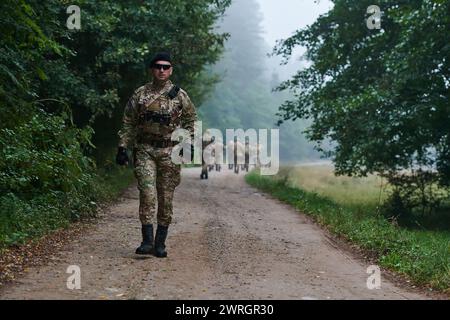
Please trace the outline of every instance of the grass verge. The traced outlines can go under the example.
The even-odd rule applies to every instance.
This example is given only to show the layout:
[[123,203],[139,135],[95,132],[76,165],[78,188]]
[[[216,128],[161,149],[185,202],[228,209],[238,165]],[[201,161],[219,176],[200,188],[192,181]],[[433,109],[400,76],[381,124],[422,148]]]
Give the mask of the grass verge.
[[374,207],[370,206],[365,210],[360,206],[340,204],[325,196],[298,188],[289,186],[286,179],[277,179],[276,177],[260,176],[255,170],[246,176],[247,183],[271,195],[280,200],[293,206],[302,212],[311,216],[320,224],[326,226],[328,230],[345,238],[367,251],[378,260],[379,265],[410,277],[417,284],[450,294],[450,232],[444,231],[410,230],[393,225],[384,218],[376,213]]
[[5,194],[0,197],[0,250],[12,246],[22,244],[29,240],[36,239],[56,230],[67,227],[73,222],[95,216],[100,205],[116,198],[133,180],[133,171],[129,168],[115,168],[101,169],[93,175],[88,184],[69,193],[58,191],[52,191],[25,199],[12,193]]

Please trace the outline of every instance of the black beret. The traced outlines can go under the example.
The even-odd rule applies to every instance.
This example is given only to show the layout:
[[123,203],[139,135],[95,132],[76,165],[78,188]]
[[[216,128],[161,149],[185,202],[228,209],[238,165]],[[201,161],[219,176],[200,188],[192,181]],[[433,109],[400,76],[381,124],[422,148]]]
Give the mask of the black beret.
[[166,61],[172,63],[171,57],[169,52],[159,52],[155,54],[151,60],[147,62],[146,67],[147,65],[147,68],[151,67],[158,61]]

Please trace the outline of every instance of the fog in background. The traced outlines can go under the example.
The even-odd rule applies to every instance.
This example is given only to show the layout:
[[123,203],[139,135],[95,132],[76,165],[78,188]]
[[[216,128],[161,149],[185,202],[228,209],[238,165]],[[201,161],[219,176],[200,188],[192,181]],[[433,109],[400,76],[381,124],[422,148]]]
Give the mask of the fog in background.
[[278,107],[285,101],[293,98],[290,92],[273,92],[272,89],[298,71],[306,62],[299,60],[304,51],[300,48],[294,52],[290,62],[286,65],[280,66],[281,57],[268,57],[278,39],[285,39],[297,30],[314,22],[320,14],[327,12],[332,4],[328,1],[285,0],[281,1],[269,0],[234,0],[218,27],[220,31],[229,33],[230,37],[225,46],[225,51],[222,59],[216,65],[212,66],[210,71],[218,75],[221,79],[207,101],[203,103],[199,111],[201,117],[206,127],[217,128],[224,132],[228,128],[256,128],[280,128],[280,159],[285,163],[316,161],[320,158],[320,154],[314,150],[313,144],[309,143],[302,132],[309,124],[303,120],[284,122],[280,127],[276,127]]
[[[270,47],[270,51],[276,44],[276,40],[285,39],[292,35],[297,30],[312,24],[320,15],[325,13],[333,7],[333,2],[326,0],[257,0],[262,14],[261,26],[263,31],[263,37],[265,41]],[[270,72],[276,72],[280,75],[280,80],[286,80],[296,72],[303,65],[305,65],[306,61],[301,62],[300,60],[305,51],[305,48],[297,48],[286,66],[277,66],[281,60],[279,57],[269,58],[268,65]]]

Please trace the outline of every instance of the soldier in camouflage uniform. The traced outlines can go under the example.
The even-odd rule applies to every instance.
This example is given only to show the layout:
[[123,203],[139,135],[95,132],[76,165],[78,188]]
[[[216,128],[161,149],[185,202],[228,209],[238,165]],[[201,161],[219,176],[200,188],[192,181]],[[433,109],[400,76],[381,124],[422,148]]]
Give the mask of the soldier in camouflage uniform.
[[[212,143],[214,143],[214,136],[212,137],[208,134],[210,133],[206,133],[203,137],[202,142],[202,168],[200,178],[203,179],[208,179],[208,169],[209,165],[206,162],[206,160],[203,154],[204,151],[206,147]],[[211,155],[212,157],[212,152]]]
[[[171,141],[171,133],[178,128],[188,129],[193,137],[194,131],[194,123],[196,119],[196,109],[185,91],[172,84],[169,79],[173,70],[170,54],[162,52],[155,55],[149,65],[153,76],[153,80],[135,91],[126,106],[123,119],[123,126],[119,133],[120,140],[118,153],[116,159],[117,163],[123,165],[128,163],[127,149],[133,149],[134,165],[134,172],[137,179],[140,196],[139,215],[142,226],[142,243],[136,250],[137,254],[154,254],[158,257],[166,257],[165,243],[169,226],[172,220],[173,209],[172,202],[175,188],[180,182],[180,165],[172,163],[171,158],[172,148],[176,142]],[[153,226],[157,222],[156,238],[153,241]]]

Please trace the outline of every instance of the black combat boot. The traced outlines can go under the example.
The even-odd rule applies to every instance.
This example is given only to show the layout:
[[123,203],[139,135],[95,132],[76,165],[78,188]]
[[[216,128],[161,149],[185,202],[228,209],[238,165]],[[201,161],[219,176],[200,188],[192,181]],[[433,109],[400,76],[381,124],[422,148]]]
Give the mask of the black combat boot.
[[146,225],[142,225],[142,233],[143,241],[142,241],[140,246],[136,249],[136,254],[152,254],[153,252],[153,226],[152,224],[148,224]]
[[167,257],[167,253],[165,249],[165,241],[167,237],[168,231],[168,226],[163,226],[158,224],[158,225],[155,238],[155,256],[158,257],[162,258],[163,257]]

